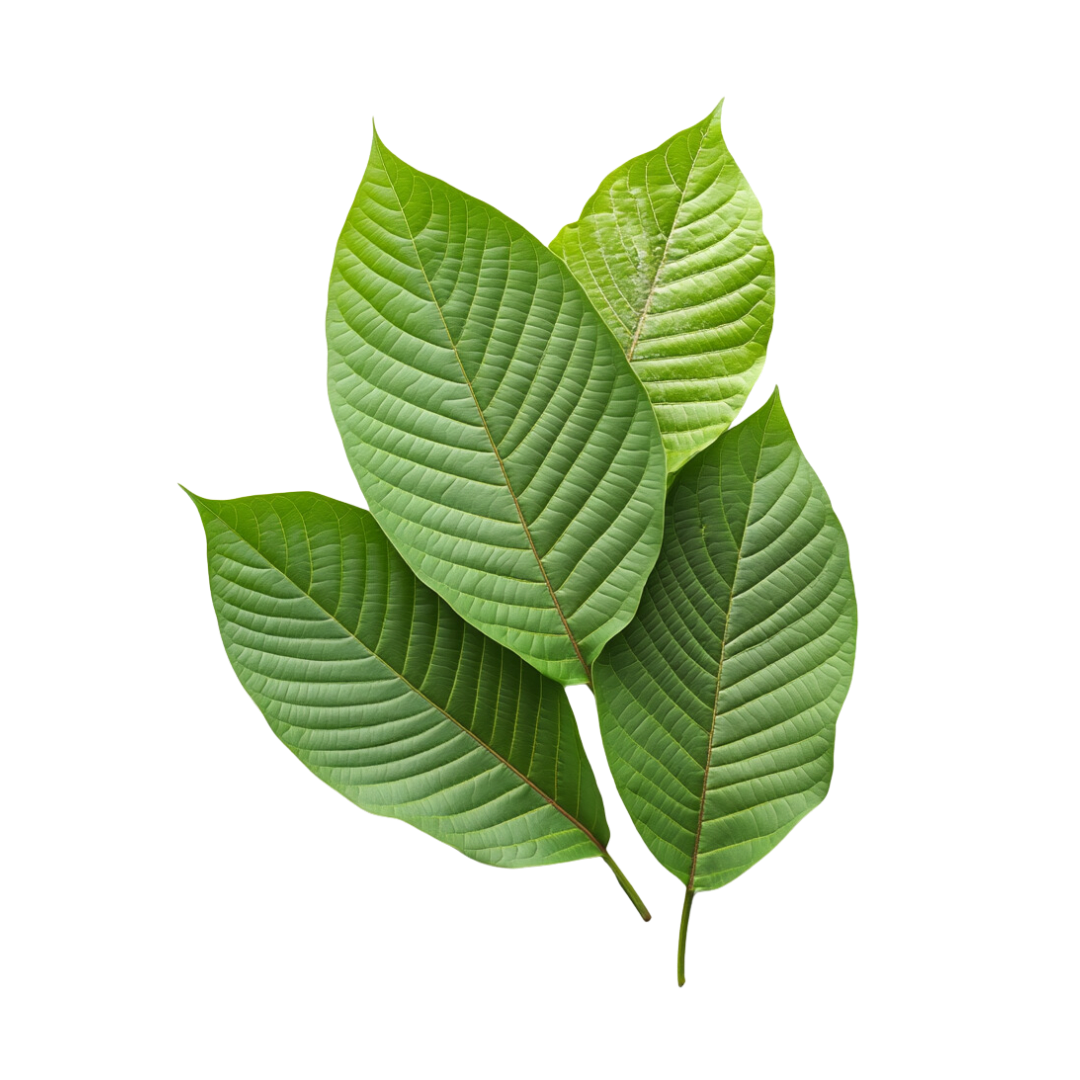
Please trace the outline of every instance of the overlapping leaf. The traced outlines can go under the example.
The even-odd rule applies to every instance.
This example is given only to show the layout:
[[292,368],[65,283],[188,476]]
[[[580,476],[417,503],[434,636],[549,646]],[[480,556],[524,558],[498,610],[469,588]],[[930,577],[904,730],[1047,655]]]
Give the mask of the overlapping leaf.
[[400,161],[375,137],[368,167],[339,242],[330,288],[327,329],[330,355],[329,384],[334,413],[353,467],[372,511],[413,570],[468,620],[562,683],[585,682],[604,643],[630,620],[660,546],[665,475],[662,442],[648,399],[617,344],[567,267],[527,231],[491,207]]
[[664,545],[634,621],[607,646],[594,671],[605,750],[619,791],[639,831],[658,860],[688,886],[684,922],[694,892],[726,885],[765,855],[826,795],[832,770],[835,723],[850,682],[855,651],[856,607],[845,537],[824,489],[800,450],[775,392],[769,403],[686,466],[670,491]]
[[598,855],[605,858],[608,833],[602,802],[563,689],[469,625],[412,574],[368,512],[308,491],[219,501],[193,496],[206,530],[211,591],[225,648],[237,675],[278,736],[312,772],[365,810],[402,819],[479,861],[509,867],[545,864]]
[[774,298],[773,254],[762,230],[761,207],[724,143],[719,106],[709,117],[610,173],[586,204],[578,221],[563,228],[550,246],[567,262],[623,348],[656,408],[671,474],[731,425],[761,370],[772,325]]

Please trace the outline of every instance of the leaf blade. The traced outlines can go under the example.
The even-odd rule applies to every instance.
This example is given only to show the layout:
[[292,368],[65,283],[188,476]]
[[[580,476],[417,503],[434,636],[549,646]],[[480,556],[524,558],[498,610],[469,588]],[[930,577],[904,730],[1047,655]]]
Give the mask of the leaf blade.
[[721,131],[721,103],[708,117],[610,173],[585,205],[578,220],[564,227],[550,246],[568,264],[625,351],[657,411],[671,475],[731,425],[762,368],[771,331],[775,292],[773,254],[762,229],[760,205],[728,150]]
[[619,793],[652,854],[693,892],[727,885],[770,851],[827,793],[831,777],[836,720],[850,684],[854,660],[857,613],[846,540],[823,486],[801,453],[776,392],[767,404],[688,464],[670,489],[664,546],[634,621],[609,643],[595,669],[598,709],[605,748]]
[[661,439],[645,393],[570,271],[536,239],[496,210],[395,158],[375,137],[369,165],[339,242],[331,283],[327,322],[330,397],[347,452],[370,507],[414,572],[466,618],[550,676],[566,683],[589,681],[591,664],[606,641],[629,620],[660,545],[664,472]]
[[211,591],[224,645],[237,675],[277,735],[312,772],[364,810],[401,819],[483,863],[507,866],[539,865],[606,854],[608,831],[600,796],[563,690],[460,619],[441,599],[415,579],[368,512],[309,492],[216,501],[190,494],[206,529]]

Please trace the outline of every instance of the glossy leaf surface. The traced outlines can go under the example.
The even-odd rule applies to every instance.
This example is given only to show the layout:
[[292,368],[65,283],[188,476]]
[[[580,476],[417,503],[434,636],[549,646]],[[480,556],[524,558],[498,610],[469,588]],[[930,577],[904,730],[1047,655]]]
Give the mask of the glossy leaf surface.
[[603,644],[630,620],[660,546],[665,475],[661,437],[648,400],[615,340],[565,265],[522,227],[483,202],[414,169],[390,153],[376,136],[365,175],[340,238],[331,281],[327,322],[330,397],[346,450],[371,510],[413,570],[469,621],[561,683],[585,682]]
[[639,831],[658,860],[688,886],[687,913],[692,892],[722,887],[763,857],[826,795],[832,771],[835,724],[852,676],[856,631],[856,605],[845,537],[825,491],[798,446],[776,392],[767,404],[687,465],[670,490],[664,545],[634,621],[607,646],[594,672],[604,744],[618,789]]
[[584,207],[578,221],[563,228],[550,246],[566,261],[617,338],[647,390],[658,416],[671,474],[731,425],[761,370],[772,325],[774,298],[773,254],[762,229],[762,209],[723,141],[719,105],[712,115],[610,173]]
[[312,772],[363,809],[404,820],[480,862],[513,868],[602,855],[609,836],[601,799],[563,689],[469,625],[412,574],[368,512],[307,491],[219,501],[192,496],[206,529],[211,591],[223,641],[235,672],[277,735]]

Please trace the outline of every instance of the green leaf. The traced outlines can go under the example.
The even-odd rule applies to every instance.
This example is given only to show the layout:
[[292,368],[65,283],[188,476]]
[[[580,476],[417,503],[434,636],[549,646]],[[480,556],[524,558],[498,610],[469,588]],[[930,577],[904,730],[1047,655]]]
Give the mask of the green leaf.
[[762,229],[761,207],[726,146],[721,131],[721,103],[709,117],[610,173],[586,204],[578,221],[563,228],[550,246],[569,265],[630,359],[656,410],[672,474],[731,425],[762,368],[774,315],[774,257]]
[[206,530],[211,592],[226,650],[237,675],[277,735],[312,772],[363,809],[406,821],[480,862],[509,867],[540,865],[599,855],[620,875],[605,850],[609,834],[600,795],[563,689],[464,622],[438,596],[417,581],[368,512],[308,491],[216,501],[192,495]]
[[617,786],[638,830],[658,860],[688,886],[678,964],[681,984],[686,921],[693,892],[724,886],[764,856],[826,795],[832,771],[835,724],[851,678],[855,651],[856,605],[845,537],[824,488],[802,454],[775,392],[767,404],[685,467],[670,491],[663,549],[634,621],[607,646],[594,671],[604,744]]
[[373,514],[414,571],[465,618],[563,684],[589,681],[591,664],[607,640],[630,620],[660,547],[665,481],[662,441],[646,395],[611,335],[566,266],[523,228],[483,202],[414,169],[391,154],[375,136],[368,167],[339,241],[330,285],[327,323],[330,401],[350,460]]

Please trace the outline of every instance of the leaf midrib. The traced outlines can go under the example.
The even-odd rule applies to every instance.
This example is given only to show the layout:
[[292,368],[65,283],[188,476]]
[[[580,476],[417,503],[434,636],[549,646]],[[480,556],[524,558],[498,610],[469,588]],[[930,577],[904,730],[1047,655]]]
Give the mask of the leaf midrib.
[[731,619],[731,613],[737,593],[736,585],[742,557],[742,553],[752,514],[765,437],[775,404],[775,394],[768,404],[768,411],[764,418],[760,445],[751,485],[751,491],[743,533],[736,554],[735,566],[725,619],[724,629],[718,663],[714,701],[708,744],[708,751],[704,768],[698,818],[687,885],[687,891],[692,893],[695,879],[708,790],[708,780],[715,746],[714,742],[718,720],[722,673]]
[[679,201],[672,219],[672,225],[666,238],[664,247],[630,345],[627,351],[627,360],[632,363],[634,354],[655,294],[661,273],[666,263],[672,238],[677,227],[678,219],[688,191],[691,185],[691,179],[708,129],[702,133],[698,147],[693,154],[685,186],[681,189]]
[[522,528],[566,634],[585,673],[588,686],[592,689],[592,674],[567,620],[538,551],[501,456],[447,323],[444,314],[419,253],[415,238],[396,187],[387,169],[380,142],[376,140],[380,161],[399,206],[401,217],[414,250],[418,267],[424,279],[454,355],[459,367],[503,478],[505,486],[512,500]]
[[337,625],[415,694],[435,710],[449,720],[501,763],[588,838],[603,856],[607,855],[606,848],[591,831],[510,762],[449,712],[431,699],[369,645],[327,609],[309,592],[240,533],[213,508],[200,499],[200,504],[210,511],[218,521],[252,551],[291,584],[331,621]]

